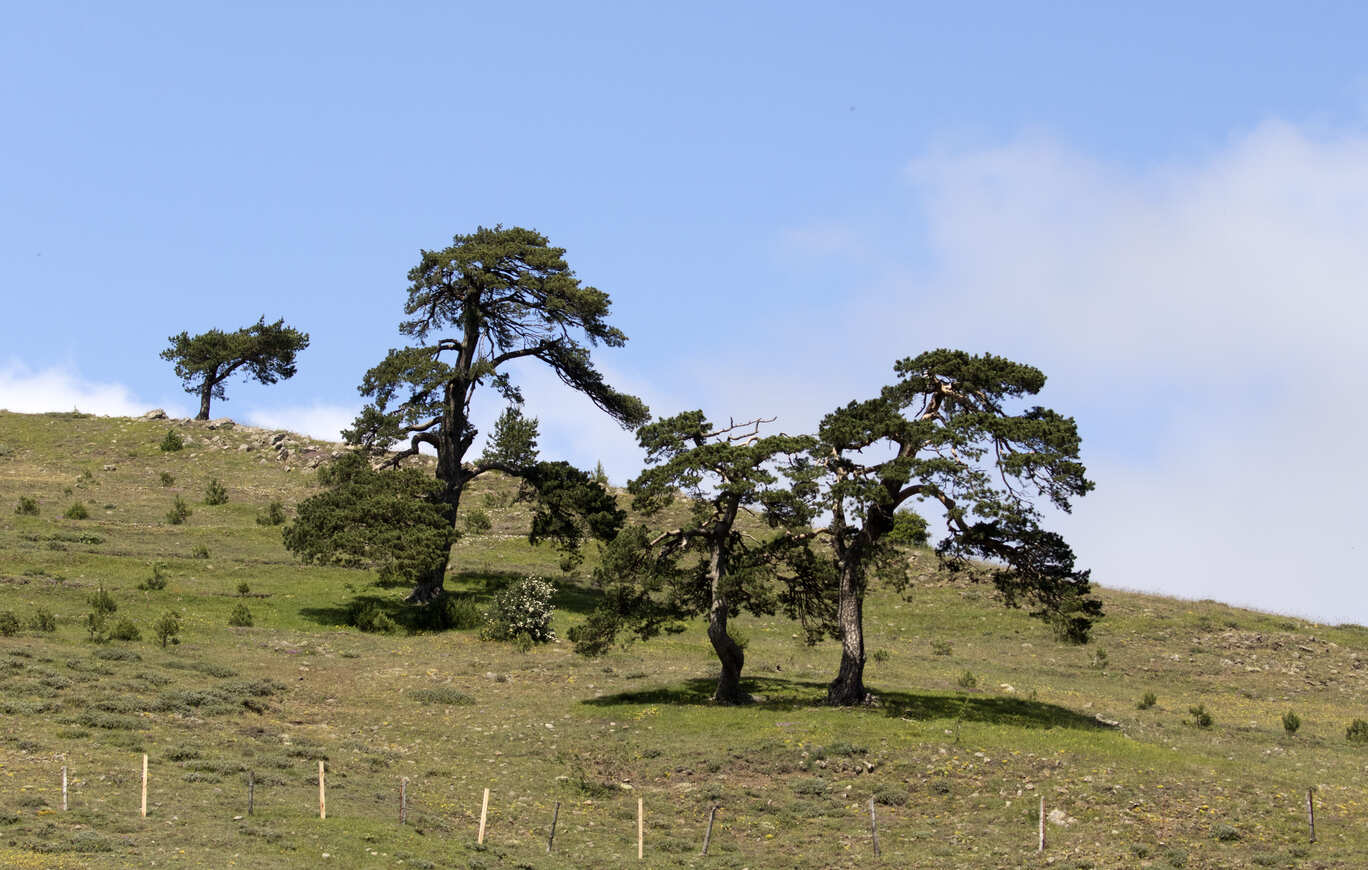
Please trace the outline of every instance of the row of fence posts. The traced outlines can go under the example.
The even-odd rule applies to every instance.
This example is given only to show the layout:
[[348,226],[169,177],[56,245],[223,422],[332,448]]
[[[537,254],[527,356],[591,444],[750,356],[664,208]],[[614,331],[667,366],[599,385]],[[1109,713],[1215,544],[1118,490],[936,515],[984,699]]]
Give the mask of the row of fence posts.
[[[476,844],[483,845],[485,838],[490,795],[490,788],[483,788]],[[318,799],[320,820],[326,820],[326,776],[325,761],[318,760]],[[871,839],[874,857],[881,856],[875,802],[872,796],[868,802]],[[1314,787],[1306,790],[1306,807],[1309,842],[1316,843]],[[644,859],[644,798],[637,797],[637,858]],[[146,819],[148,795],[148,756],[145,752],[142,757],[140,816]],[[1038,835],[1038,851],[1043,853],[1046,847],[1046,820],[1045,798],[1042,793],[1039,797]],[[407,787],[410,778],[402,777],[400,781],[399,824],[407,825],[408,811]],[[720,805],[714,803],[710,810],[702,846],[702,856],[708,855],[715,818]],[[547,842],[547,854],[552,852],[561,804],[556,801]],[[248,798],[246,815],[251,816],[254,810],[255,777],[253,771],[247,771]],[[68,766],[61,767],[62,811],[68,811]]]

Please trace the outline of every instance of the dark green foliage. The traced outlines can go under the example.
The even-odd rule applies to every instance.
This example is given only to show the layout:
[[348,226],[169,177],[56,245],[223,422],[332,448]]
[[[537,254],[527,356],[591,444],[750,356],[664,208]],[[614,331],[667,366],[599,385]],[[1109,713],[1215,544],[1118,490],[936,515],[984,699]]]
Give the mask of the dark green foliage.
[[609,485],[609,479],[601,461],[597,461],[593,476],[593,481],[605,487]]
[[168,472],[162,471],[160,474],[160,482],[163,487],[168,487],[174,485],[175,481],[175,477]]
[[1153,708],[1157,702],[1157,696],[1152,692],[1146,692],[1137,704],[1137,709],[1143,710]]
[[926,546],[929,540],[928,525],[926,519],[914,511],[904,508],[900,508],[894,512],[893,528],[888,532],[887,539],[890,544],[900,548],[921,547]]
[[[648,640],[667,623],[707,613],[708,635],[722,667],[715,699],[729,703],[746,700],[738,685],[745,652],[729,629],[728,621],[738,613],[770,614],[781,608],[802,621],[812,637],[820,634],[830,623],[829,599],[823,592],[816,559],[807,548],[811,516],[802,500],[782,485],[770,465],[790,463],[812,447],[812,439],[782,435],[760,436],[761,419],[715,428],[699,410],[650,423],[638,429],[638,441],[646,452],[646,469],[627,486],[635,508],[650,518],[682,496],[690,498],[690,517],[676,529],[660,534],[649,533],[643,525],[626,529],[605,549],[594,579],[605,595],[602,603],[588,620],[570,631],[578,653],[593,655],[606,651],[620,634]],[[735,529],[735,521],[742,510],[762,512],[775,533],[766,541],[751,540]]]
[[539,428],[538,419],[525,417],[522,413],[520,404],[515,402],[509,405],[497,420],[482,457],[483,461],[499,463],[515,467],[523,467],[533,465],[538,459],[537,441]]
[[381,582],[410,584],[438,582],[454,538],[450,506],[445,502],[442,484],[417,469],[374,470],[361,452],[346,453],[320,471],[320,479],[329,489],[300,503],[295,521],[282,530],[285,546],[306,562],[378,569]]
[[[609,296],[594,288],[581,285],[563,259],[564,250],[551,247],[546,238],[529,229],[496,227],[454,237],[452,245],[440,251],[421,251],[420,263],[409,272],[410,288],[400,331],[418,343],[392,351],[364,376],[360,391],[371,400],[343,437],[372,455],[405,441],[407,446],[384,461],[387,468],[397,468],[426,444],[437,452],[438,499],[445,504],[448,524],[454,519],[466,484],[482,473],[497,470],[522,478],[541,501],[547,495],[538,483],[550,483],[562,490],[558,501],[566,508],[564,485],[583,488],[545,463],[535,463],[536,422],[521,415],[521,394],[504,369],[517,359],[536,359],[624,426],[638,425],[649,416],[640,400],[612,389],[590,361],[589,345],[622,346],[627,337],[607,323]],[[471,403],[482,385],[489,385],[510,404],[480,460],[470,464],[465,459],[478,433],[469,420]],[[597,534],[604,526],[592,518],[570,520],[544,504],[534,521],[533,540],[554,537],[569,552],[577,550],[583,528]],[[449,550],[427,538],[423,566],[407,573],[416,583],[410,600],[425,602],[440,598]],[[329,532],[318,523],[304,522],[305,506],[301,505],[299,522],[311,529],[290,548],[308,558],[329,560],[356,553],[351,540],[330,545]],[[349,537],[389,538],[384,514],[365,516],[370,527]]]
[[226,504],[229,499],[227,491],[223,485],[217,478],[213,478],[207,486],[204,501],[205,505],[216,506]]
[[364,632],[373,633],[388,633],[396,630],[398,626],[380,607],[374,600],[366,599],[358,599],[350,603],[347,614],[347,623]]
[[930,642],[933,655],[942,656],[947,656],[951,654],[953,650],[952,644],[947,641],[938,640]]
[[309,346],[309,336],[285,325],[282,319],[268,325],[262,316],[256,324],[228,333],[215,329],[192,337],[186,332],[169,337],[170,346],[161,352],[161,358],[175,363],[175,374],[182,380],[185,391],[200,396],[200,407],[197,419],[208,420],[211,398],[226,400],[223,384],[230,376],[239,371],[246,377],[268,385],[293,376],[296,372],[295,355]]
[[1299,730],[1301,723],[1300,717],[1293,711],[1289,710],[1282,715],[1282,722],[1285,732],[1289,735],[1293,735]]
[[192,549],[191,554],[191,558],[207,560],[210,556],[210,553],[206,545],[202,544],[197,544]]
[[153,631],[163,648],[167,647],[169,642],[179,642],[178,637],[181,630],[179,615],[172,611],[165,611],[153,625]]
[[1200,729],[1208,729],[1214,724],[1214,720],[1210,713],[1206,710],[1203,704],[1199,704],[1189,708],[1189,712],[1192,717],[1191,724]]
[[192,513],[187,504],[181,496],[177,495],[174,500],[172,508],[168,512],[166,516],[166,520],[169,524],[176,525],[183,524]]
[[228,619],[228,625],[235,627],[251,627],[253,624],[253,619],[249,610],[245,604],[239,603],[233,609]]
[[248,583],[242,580],[237,587],[237,593],[241,596],[247,596],[250,592],[250,587]]
[[[1050,622],[1059,639],[1085,643],[1093,620],[1101,614],[1101,604],[1090,595],[1089,572],[1075,570],[1073,552],[1058,534],[1041,529],[1037,500],[1066,511],[1093,487],[1079,458],[1080,441],[1074,421],[1039,406],[1010,408],[1042,388],[1046,379],[1039,370],[988,354],[974,356],[961,351],[936,350],[895,363],[896,381],[871,400],[853,402],[825,416],[819,428],[819,445],[811,452],[811,470],[797,481],[821,496],[821,506],[830,513],[833,562],[838,574],[844,644],[840,673],[830,688],[829,701],[840,704],[863,703],[863,632],[859,616],[868,570],[886,556],[890,536],[898,527],[897,509],[909,500],[929,500],[944,512],[947,535],[936,548],[941,561],[953,571],[984,563],[992,566],[989,576],[1006,605],[1032,604],[1032,615]],[[915,521],[903,520],[905,534],[914,532]]]
[[101,584],[94,593],[87,597],[87,602],[95,612],[106,614],[116,612],[118,608],[116,603],[112,596]]
[[[174,429],[169,429],[158,446],[164,452],[174,452],[182,450],[184,446],[184,440],[182,435]],[[173,482],[174,480],[168,473],[163,472],[162,482],[164,486],[169,484],[166,479],[170,478]]]
[[1346,738],[1349,742],[1361,744],[1368,743],[1368,721],[1356,718],[1352,722],[1346,730]]
[[167,585],[167,581],[164,566],[159,563],[154,563],[152,566],[151,575],[139,584],[137,588],[144,591],[159,591],[165,589]]
[[0,636],[4,636],[8,637],[17,634],[21,629],[21,624],[19,618],[13,611],[8,610],[0,611]]
[[85,615],[84,622],[90,640],[95,643],[105,643],[108,639],[108,621],[107,614],[99,610],[93,610]]
[[64,518],[72,520],[84,520],[88,518],[89,514],[85,505],[80,502],[75,502],[64,512]]
[[1241,838],[1238,830],[1228,824],[1221,823],[1216,825],[1212,832],[1218,841],[1225,842],[1233,842],[1237,841]]
[[28,496],[20,496],[15,512],[18,515],[38,516],[40,511],[37,500]]
[[264,526],[274,526],[283,524],[287,518],[282,502],[278,500],[273,500],[263,512],[257,515],[256,520],[256,524]]
[[492,522],[488,514],[480,508],[474,508],[464,513],[463,524],[467,534],[482,534],[488,532],[492,527]]
[[141,635],[139,630],[131,620],[127,618],[122,618],[109,630],[109,636],[111,640],[130,641],[137,641],[141,639]]
[[964,670],[957,679],[956,683],[960,688],[969,689],[976,688],[978,683],[977,677],[970,670]]
[[56,619],[52,612],[41,606],[36,608],[33,616],[28,624],[30,629],[40,632],[48,633],[56,631]]

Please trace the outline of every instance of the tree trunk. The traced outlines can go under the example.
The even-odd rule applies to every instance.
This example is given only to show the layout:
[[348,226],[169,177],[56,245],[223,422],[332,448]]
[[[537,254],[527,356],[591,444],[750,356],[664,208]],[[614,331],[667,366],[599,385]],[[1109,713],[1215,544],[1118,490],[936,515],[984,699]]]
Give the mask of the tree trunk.
[[726,704],[739,704],[748,702],[751,697],[740,688],[740,676],[744,663],[744,651],[727,633],[729,606],[724,598],[715,598],[709,614],[708,637],[720,661],[721,669],[713,701]]
[[205,383],[200,391],[200,406],[199,411],[195,419],[200,420],[206,420],[210,419],[210,404],[214,384],[206,378]]
[[838,706],[851,706],[869,703],[873,697],[866,691],[863,681],[863,670],[866,662],[862,621],[863,588],[852,566],[842,566],[841,573],[837,616],[842,638],[842,657],[838,674],[829,687],[827,703]]

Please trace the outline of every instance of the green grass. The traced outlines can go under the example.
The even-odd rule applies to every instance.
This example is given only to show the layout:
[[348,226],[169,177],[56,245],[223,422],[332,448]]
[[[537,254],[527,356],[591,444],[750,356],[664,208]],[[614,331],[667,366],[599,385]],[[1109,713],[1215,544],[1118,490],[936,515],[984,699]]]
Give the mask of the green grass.
[[[1345,739],[1350,722],[1368,716],[1368,630],[1102,589],[1108,612],[1093,648],[1055,645],[1046,626],[994,603],[989,589],[938,577],[901,600],[876,579],[866,612],[869,681],[879,706],[843,711],[820,704],[840,654],[834,642],[805,646],[800,628],[783,618],[739,619],[749,640],[743,681],[758,701],[744,709],[710,704],[716,665],[699,623],[594,661],[576,657],[564,641],[528,650],[478,640],[478,628],[437,633],[367,572],[301,566],[281,547],[279,527],[257,521],[277,501],[287,515],[315,489],[308,439],[291,436],[284,460],[256,432],[177,422],[184,449],[161,451],[166,422],[0,413],[0,558],[0,610],[16,613],[22,629],[0,640],[0,867],[238,866],[635,867],[636,798],[646,803],[646,867],[695,867],[709,808],[720,805],[707,865],[719,867],[1201,867],[1362,867],[1368,854],[1368,798],[1362,784],[1368,749]],[[597,601],[585,579],[596,556],[566,578],[556,552],[522,540],[531,514],[510,480],[479,480],[466,503],[487,513],[491,526],[457,544],[449,586],[482,607],[513,578],[532,572],[560,581],[554,629],[561,638]],[[101,585],[144,639],[91,644],[81,622]],[[227,504],[196,508],[181,526],[165,522],[174,495],[197,504],[215,477],[232,493]],[[356,599],[370,600],[397,625],[390,633],[363,633],[345,624]],[[1068,823],[1049,826],[1046,856],[1034,852],[1040,794]],[[161,648],[151,626],[167,610],[181,614],[180,644]],[[137,815],[141,753],[150,758],[149,818]],[[1303,801],[1316,787],[1318,843],[1306,843]],[[483,788],[492,790],[487,845],[474,846]],[[328,820],[317,819],[317,762],[328,764]],[[868,838],[868,799],[877,804],[882,858],[874,860]],[[73,486],[90,510],[87,520],[64,519]],[[561,803],[555,855],[544,853],[554,803]],[[400,779],[408,778],[409,825],[397,824]],[[1199,704],[1215,720],[1207,730],[1183,724]],[[55,618],[52,633],[28,626],[40,607]],[[1294,707],[1302,723],[1294,738],[1285,734],[1281,716]],[[61,813],[61,766],[70,773],[70,811]],[[255,814],[245,816],[248,771],[255,779]],[[229,625],[236,607],[250,609],[251,627]],[[139,589],[157,564],[166,588]],[[21,496],[36,500],[38,515],[13,511]],[[1158,702],[1136,709],[1148,691]]]

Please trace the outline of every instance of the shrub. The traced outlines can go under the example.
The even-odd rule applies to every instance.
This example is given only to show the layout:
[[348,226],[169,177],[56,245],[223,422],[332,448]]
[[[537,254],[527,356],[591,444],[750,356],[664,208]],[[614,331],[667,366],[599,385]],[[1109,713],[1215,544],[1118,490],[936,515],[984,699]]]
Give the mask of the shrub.
[[114,640],[127,641],[137,641],[141,639],[141,633],[134,623],[129,618],[123,618],[109,631],[109,637]]
[[556,589],[551,583],[539,577],[527,576],[500,591],[485,613],[485,626],[483,634],[487,639],[510,640],[522,637],[533,643],[549,642],[556,639],[550,623],[555,608],[551,601]]
[[946,641],[931,641],[931,648],[933,655],[942,656],[949,656],[952,652],[952,646],[950,642]]
[[192,513],[185,501],[180,495],[177,495],[170,510],[166,516],[167,522],[172,525],[176,525],[183,524]]
[[275,500],[270,503],[263,513],[258,514],[256,518],[256,524],[264,526],[275,526],[283,524],[286,519],[286,515],[282,502]]
[[223,485],[217,478],[213,478],[207,486],[204,501],[206,505],[214,506],[226,504],[229,499],[227,491]]
[[13,611],[6,610],[0,612],[0,636],[12,636],[18,633],[21,628],[20,620]]
[[163,487],[168,487],[174,485],[176,479],[172,474],[166,471],[162,471],[160,474],[160,482]]
[[1090,663],[1093,668],[1100,670],[1104,670],[1108,663],[1108,656],[1105,650],[1098,648],[1093,651],[1090,656]]
[[202,559],[206,560],[210,558],[210,553],[206,545],[202,544],[198,544],[192,548],[191,557],[195,559]]
[[488,532],[492,527],[492,521],[488,514],[480,508],[474,508],[467,512],[463,518],[464,527],[468,534],[482,534]]
[[89,513],[83,502],[75,502],[64,512],[64,517],[71,520],[81,520],[88,519]]
[[178,637],[181,627],[178,615],[172,611],[167,611],[153,624],[153,630],[164,649],[169,642],[179,643]]
[[1217,824],[1213,831],[1215,838],[1222,842],[1233,842],[1240,840],[1240,834],[1236,829],[1228,824]]
[[1145,692],[1141,699],[1137,704],[1137,708],[1142,710],[1154,707],[1157,702],[1157,698],[1154,692]]
[[233,610],[228,619],[228,625],[236,627],[251,627],[253,624],[253,619],[249,610],[245,604],[239,603]]
[[891,655],[887,649],[881,648],[873,651],[868,658],[875,662],[885,662],[890,659]]
[[56,619],[52,612],[42,607],[38,607],[29,623],[29,627],[35,631],[50,633],[56,630]]
[[180,451],[184,446],[184,439],[178,432],[173,429],[169,429],[159,445],[160,449],[164,452],[171,452]]
[[1368,743],[1368,721],[1355,718],[1346,731],[1346,739],[1351,742],[1356,743]]
[[15,512],[18,515],[37,516],[40,512],[37,500],[31,497],[25,496],[20,496]]
[[977,685],[977,678],[971,671],[965,670],[959,676],[956,681],[958,686],[965,689],[974,689]]
[[364,632],[375,633],[387,633],[395,630],[397,626],[393,620],[381,610],[377,602],[373,600],[359,599],[352,602],[348,609],[348,623]]
[[117,604],[113,598],[101,584],[96,591],[87,598],[87,602],[96,613],[108,614],[117,611]]
[[461,595],[447,595],[428,605],[424,612],[428,615],[428,627],[435,630],[445,630],[449,629],[466,630],[480,627],[483,623],[483,615],[473,599],[469,596]]
[[139,584],[137,588],[146,591],[157,591],[165,589],[167,585],[167,580],[162,565],[153,563],[151,575]]
[[1289,710],[1282,715],[1282,722],[1285,732],[1289,735],[1295,734],[1300,728],[1301,721],[1298,715],[1293,711]]
[[1210,713],[1206,711],[1204,705],[1200,704],[1189,708],[1189,713],[1193,716],[1192,724],[1201,729],[1205,729],[1209,728],[1213,725],[1214,720]]
[[250,594],[250,587],[248,583],[242,580],[237,587],[237,592],[239,595],[244,597]]
[[98,610],[92,610],[83,618],[91,641],[95,643],[105,643],[108,639],[107,617],[105,613]]
[[472,704],[475,700],[468,695],[450,687],[434,687],[430,688],[417,688],[407,690],[405,694],[412,699],[420,703],[444,705],[465,705]]

